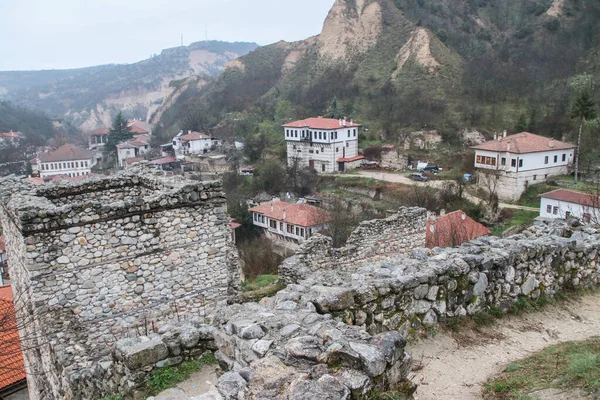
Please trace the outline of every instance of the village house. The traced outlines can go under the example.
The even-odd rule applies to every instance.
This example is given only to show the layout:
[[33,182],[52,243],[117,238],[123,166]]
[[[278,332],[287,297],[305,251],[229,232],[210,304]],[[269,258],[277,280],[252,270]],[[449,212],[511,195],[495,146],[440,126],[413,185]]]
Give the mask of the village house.
[[283,125],[287,149],[288,166],[298,162],[301,167],[309,167],[321,172],[329,173],[346,171],[357,167],[362,163],[364,156],[358,154],[358,132],[359,124],[343,119],[334,119],[319,117],[291,122]]
[[325,210],[306,204],[292,204],[278,200],[274,200],[248,210],[252,213],[253,224],[263,229],[267,237],[290,242],[296,244],[300,244],[316,233],[322,231],[330,220]]
[[207,134],[194,131],[189,131],[186,135],[181,130],[178,135],[172,140],[172,145],[175,152],[176,156],[195,154],[203,154],[208,152],[217,147],[221,147],[222,143],[220,140],[213,138]]
[[[108,136],[110,132],[111,128],[103,127],[104,128],[99,128],[91,132],[89,136],[89,150],[101,150],[108,141]],[[152,135],[152,125],[146,122],[139,120],[135,119],[128,121],[128,126],[134,138],[141,137],[139,136],[147,135],[148,137]]]
[[27,399],[29,398],[27,387],[26,373],[22,351],[15,310],[15,306],[13,300],[12,289],[10,285],[3,286],[0,284],[0,376],[0,399],[14,400]]
[[125,160],[132,158],[139,158],[145,154],[150,150],[149,139],[148,135],[143,134],[135,138],[125,142],[120,143],[116,146],[117,152],[118,163],[121,168],[125,168]]
[[500,200],[517,201],[529,185],[545,182],[549,177],[568,174],[572,165],[575,146],[561,141],[527,132],[506,136],[506,132],[492,140],[472,147],[475,151],[475,166],[479,185],[488,190],[495,191]]
[[40,177],[43,178],[55,175],[65,175],[71,177],[89,175],[92,168],[95,164],[94,152],[82,149],[77,146],[70,144],[65,144],[55,151],[40,154],[37,158],[37,164],[39,169]]
[[440,247],[440,248],[455,247],[479,237],[491,234],[491,230],[471,218],[462,210],[458,210],[447,214],[443,210],[438,217],[435,213],[430,213],[426,226],[426,239],[425,246],[429,248]]
[[562,189],[558,189],[540,195],[541,200],[540,207],[540,217],[555,219],[565,219],[570,217],[579,219],[583,224],[600,224],[600,196],[591,194],[577,192],[570,190]]
[[8,132],[0,132],[0,147],[3,147],[10,144],[15,145],[17,145],[19,141],[23,138],[23,133],[19,132],[18,131],[14,132],[12,130]]

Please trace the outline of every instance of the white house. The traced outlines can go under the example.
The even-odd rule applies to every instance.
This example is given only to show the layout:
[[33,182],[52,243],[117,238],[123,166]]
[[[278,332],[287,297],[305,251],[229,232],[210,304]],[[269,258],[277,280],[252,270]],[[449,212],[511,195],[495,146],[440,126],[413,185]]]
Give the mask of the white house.
[[181,130],[178,135],[171,141],[176,155],[203,154],[208,152],[214,148],[222,145],[221,141],[210,136],[204,133],[188,131],[188,134],[184,134]]
[[288,241],[294,243],[300,243],[309,238],[314,234],[324,229],[327,223],[330,219],[325,210],[306,204],[294,204],[288,203],[278,200],[274,200],[270,202],[262,204],[249,210],[252,214],[253,224],[262,228],[267,236],[271,238]]
[[341,172],[360,164],[364,157],[358,154],[358,129],[360,125],[345,119],[334,119],[319,117],[296,121],[283,125],[287,149],[288,165],[292,165],[297,159],[301,167],[308,167],[313,168],[320,172]]
[[132,158],[139,158],[145,154],[150,150],[149,139],[149,135],[142,134],[135,138],[125,142],[120,143],[116,146],[117,148],[117,154],[118,162],[119,166],[123,168],[125,165],[125,160]]
[[72,144],[66,144],[52,152],[43,153],[39,155],[37,164],[41,178],[56,175],[65,175],[71,177],[89,175],[92,168],[95,164],[94,152],[82,149]]
[[597,195],[582,193],[564,189],[560,189],[539,195],[541,199],[540,208],[540,217],[546,218],[563,219],[571,217],[578,218],[581,222],[586,223],[600,224],[600,197]]
[[551,176],[563,175],[568,174],[572,165],[575,146],[550,138],[526,132],[508,136],[500,136],[491,141],[472,147],[475,151],[475,165],[479,184],[488,189],[495,189],[500,200],[517,201],[529,185],[544,182]]

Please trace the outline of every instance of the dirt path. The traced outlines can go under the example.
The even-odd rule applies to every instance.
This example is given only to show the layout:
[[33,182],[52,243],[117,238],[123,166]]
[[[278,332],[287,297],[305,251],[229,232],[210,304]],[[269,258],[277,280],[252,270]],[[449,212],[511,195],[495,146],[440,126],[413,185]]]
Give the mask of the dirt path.
[[411,379],[419,385],[414,399],[421,400],[437,399],[458,400],[480,399],[484,384],[488,378],[500,372],[510,363],[534,353],[547,346],[567,341],[580,340],[600,335],[600,293],[585,296],[579,300],[558,306],[550,307],[542,312],[532,313],[519,317],[508,317],[499,321],[496,325],[476,334],[472,332],[450,333],[445,332],[439,333],[434,337],[415,343],[409,343],[408,350],[418,362],[425,366]]
[[[449,180],[433,180],[426,182],[419,182],[411,180],[408,176],[394,173],[374,171],[358,171],[358,173],[350,175],[340,175],[340,177],[356,177],[356,176],[378,180],[393,183],[399,183],[409,185],[426,186],[438,188],[442,188],[444,185],[454,182]],[[535,208],[504,203],[499,203],[499,208],[517,209],[529,211],[539,212],[539,209]],[[465,196],[470,202],[479,203],[482,199],[465,192]]]

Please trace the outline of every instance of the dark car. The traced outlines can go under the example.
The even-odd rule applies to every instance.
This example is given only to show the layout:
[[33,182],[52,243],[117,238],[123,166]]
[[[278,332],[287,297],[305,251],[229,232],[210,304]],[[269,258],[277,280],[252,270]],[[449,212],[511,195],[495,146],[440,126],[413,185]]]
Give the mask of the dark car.
[[241,173],[244,174],[253,174],[254,170],[254,168],[250,167],[246,168],[241,169]]
[[424,182],[428,181],[428,177],[427,177],[422,174],[418,173],[414,173],[409,176],[413,181],[420,181]]
[[435,173],[439,172],[440,169],[438,165],[429,164],[423,168],[422,168],[418,171],[422,172]]

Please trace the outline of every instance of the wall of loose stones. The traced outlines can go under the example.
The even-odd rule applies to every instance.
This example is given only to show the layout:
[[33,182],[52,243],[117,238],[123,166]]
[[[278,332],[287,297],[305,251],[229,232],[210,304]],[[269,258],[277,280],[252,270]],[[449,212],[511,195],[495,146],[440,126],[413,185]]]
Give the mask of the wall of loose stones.
[[[59,382],[77,371],[87,360],[109,354],[111,344],[123,337],[137,334],[189,315],[201,316],[226,299],[239,283],[237,256],[232,243],[224,195],[218,182],[204,182],[163,188],[159,195],[146,197],[128,197],[137,190],[123,188],[126,200],[111,202],[87,201],[56,207],[52,194],[45,193],[49,198],[15,195],[1,207],[0,216],[8,221],[7,240],[18,290],[28,290],[24,301],[36,310],[35,332],[24,332],[25,336],[46,338],[43,346],[34,346],[26,357],[49,376],[50,388],[56,398],[63,398],[70,389]],[[88,190],[89,186],[84,185],[70,189],[58,188],[60,195],[73,198]],[[44,391],[36,390],[34,382],[33,398],[45,398]],[[119,189],[108,183],[109,195]]]
[[398,330],[406,336],[410,331],[434,325],[449,318],[469,315],[489,311],[492,306],[506,311],[521,297],[535,299],[542,295],[551,296],[559,291],[595,287],[600,283],[600,234],[577,232],[570,238],[550,235],[548,230],[541,230],[535,238],[519,235],[504,239],[492,237],[474,241],[457,249],[443,250],[432,256],[421,256],[417,258],[397,258],[363,267],[352,275],[352,283],[342,290],[340,296],[353,300],[345,303],[344,309],[330,310],[326,304],[331,299],[325,299],[323,305],[316,299],[317,308],[342,314],[356,325],[365,325],[370,333],[392,330]]
[[363,222],[353,231],[343,248],[333,248],[331,238],[320,235],[316,235],[301,245],[295,256],[285,259],[279,269],[279,277],[287,283],[295,283],[307,277],[313,273],[332,270],[339,271],[353,271],[363,260],[375,260],[381,257],[408,253],[413,249],[425,246],[427,212],[425,209],[413,207],[402,207],[395,213],[384,219],[377,219]]

